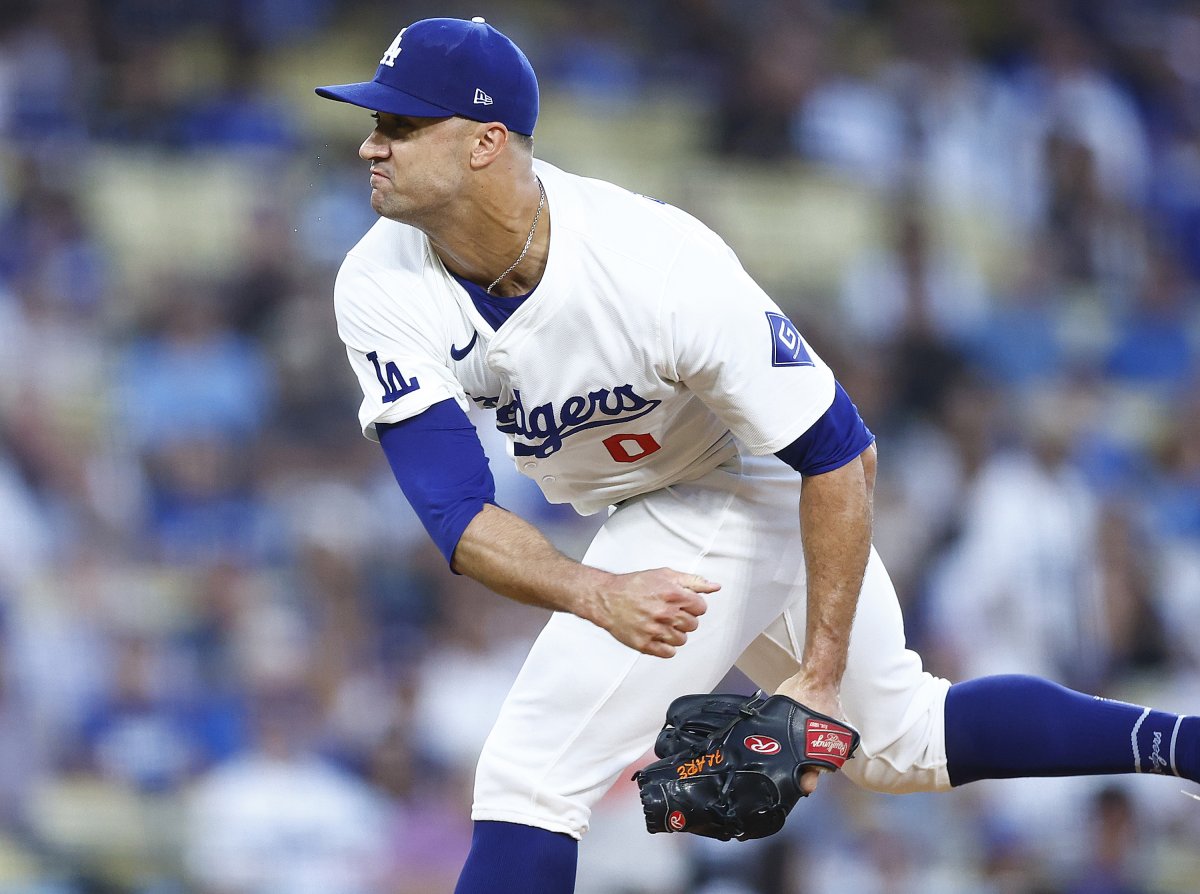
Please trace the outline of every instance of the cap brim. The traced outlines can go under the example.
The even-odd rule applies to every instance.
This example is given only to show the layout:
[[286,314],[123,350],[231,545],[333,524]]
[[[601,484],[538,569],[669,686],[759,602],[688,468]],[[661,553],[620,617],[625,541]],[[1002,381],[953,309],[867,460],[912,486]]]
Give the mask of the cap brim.
[[425,101],[397,89],[375,81],[318,87],[314,91],[322,97],[351,104],[374,111],[403,116],[420,117],[450,117],[457,113]]

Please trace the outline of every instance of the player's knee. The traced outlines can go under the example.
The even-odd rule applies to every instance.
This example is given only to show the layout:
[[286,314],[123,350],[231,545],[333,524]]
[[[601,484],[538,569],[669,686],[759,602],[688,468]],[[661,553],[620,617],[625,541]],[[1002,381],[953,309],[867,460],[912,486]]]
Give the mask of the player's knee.
[[888,794],[904,794],[918,792],[947,791],[951,788],[944,762],[914,763],[900,767],[884,756],[873,756],[860,749],[859,754],[845,765],[842,772],[860,787],[876,792]]
[[946,790],[951,787],[946,765],[944,712],[948,681],[922,672],[901,699],[894,693],[877,693],[875,697],[854,704],[844,701],[850,722],[859,730],[861,737],[860,749],[856,757],[846,763],[842,771],[857,784],[872,791],[897,794],[913,792]]

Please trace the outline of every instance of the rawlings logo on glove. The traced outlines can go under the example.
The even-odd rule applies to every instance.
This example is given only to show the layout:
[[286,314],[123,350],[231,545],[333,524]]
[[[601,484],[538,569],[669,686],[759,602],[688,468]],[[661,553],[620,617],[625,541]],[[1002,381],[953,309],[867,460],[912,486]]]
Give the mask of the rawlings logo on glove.
[[685,696],[675,700],[667,711],[667,720],[655,743],[655,754],[661,759],[635,773],[649,832],[688,832],[722,840],[762,838],[777,832],[803,793],[799,779],[806,768],[814,767],[838,771],[858,748],[859,734],[848,725],[814,711],[781,694],[769,697],[761,692],[751,697],[723,694]]
[[838,770],[850,756],[856,744],[857,733],[844,725],[835,722],[831,723],[809,717],[806,726],[806,757],[812,759],[823,758],[836,764]]

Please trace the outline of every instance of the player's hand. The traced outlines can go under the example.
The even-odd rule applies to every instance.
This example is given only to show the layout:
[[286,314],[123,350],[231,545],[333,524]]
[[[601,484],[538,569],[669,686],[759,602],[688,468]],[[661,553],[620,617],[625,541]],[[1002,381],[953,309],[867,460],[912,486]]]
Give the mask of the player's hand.
[[[844,713],[837,688],[826,683],[813,680],[803,669],[801,672],[785,681],[777,688],[775,694],[784,695],[823,714],[844,721]],[[810,795],[816,790],[822,771],[816,768],[809,768],[803,771],[801,779],[801,788],[805,795]]]
[[688,634],[697,629],[700,617],[708,609],[703,594],[715,593],[721,586],[698,575],[679,572],[668,568],[650,570],[610,576],[597,595],[591,619],[620,642],[645,654],[668,659],[687,641]]

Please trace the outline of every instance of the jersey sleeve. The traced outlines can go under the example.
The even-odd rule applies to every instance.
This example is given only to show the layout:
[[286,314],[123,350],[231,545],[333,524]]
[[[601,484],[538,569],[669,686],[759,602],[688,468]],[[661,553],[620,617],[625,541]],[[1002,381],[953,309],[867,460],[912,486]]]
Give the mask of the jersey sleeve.
[[359,409],[359,422],[365,437],[378,442],[377,424],[402,422],[444,400],[452,399],[465,410],[469,406],[462,388],[445,361],[446,323],[431,298],[421,289],[418,277],[380,267],[349,254],[338,273],[334,291],[337,328],[364,396]]
[[781,310],[743,269],[733,253],[720,239],[692,236],[685,242],[666,279],[658,323],[666,378],[680,382],[698,396],[754,454],[774,453],[795,441],[827,411],[835,399],[834,375]]
[[380,443],[401,489],[446,561],[452,567],[453,554],[466,528],[487,503],[495,505],[495,487],[488,459],[474,427],[464,411],[449,399],[432,405],[428,410],[397,424],[380,423],[377,427]]
[[809,476],[829,472],[839,468],[858,456],[874,442],[875,438],[863,421],[856,407],[840,384],[835,381],[835,397],[829,409],[804,434],[775,454],[802,475]]

